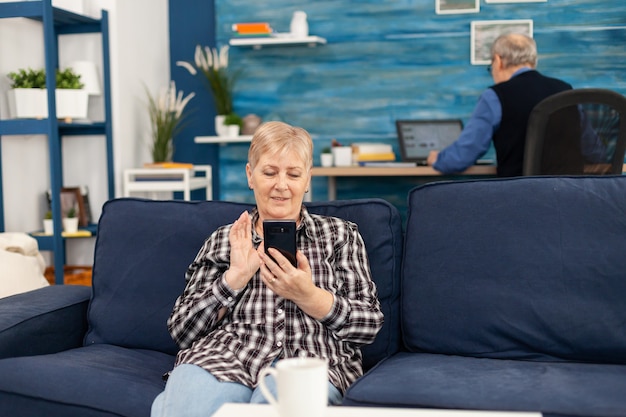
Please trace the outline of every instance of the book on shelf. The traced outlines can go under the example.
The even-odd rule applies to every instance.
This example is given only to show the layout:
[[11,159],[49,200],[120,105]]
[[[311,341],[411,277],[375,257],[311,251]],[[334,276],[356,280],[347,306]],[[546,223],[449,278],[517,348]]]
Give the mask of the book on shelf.
[[363,161],[359,162],[359,166],[368,167],[401,168],[405,168],[416,167],[418,163],[414,162],[390,161],[385,162],[377,161]]
[[191,163],[173,162],[161,162],[157,163],[144,163],[144,168],[152,168],[179,169],[193,169],[194,167],[195,166]]
[[396,157],[392,147],[390,144],[380,143],[354,143],[352,146],[353,155],[356,162],[370,161],[375,162],[395,161]]
[[373,162],[393,161],[397,160],[395,155],[392,151],[391,153],[369,153],[365,154],[363,153],[355,154],[355,160],[358,162],[370,161]]
[[250,22],[246,23],[236,23],[232,25],[232,31],[240,35],[252,35],[269,34],[273,31],[269,23],[265,22]]

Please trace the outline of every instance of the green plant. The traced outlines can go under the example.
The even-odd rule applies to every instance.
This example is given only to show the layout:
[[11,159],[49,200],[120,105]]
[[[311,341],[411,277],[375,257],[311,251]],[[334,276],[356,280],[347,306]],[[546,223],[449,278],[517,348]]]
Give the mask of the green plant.
[[75,207],[70,207],[72,208],[69,208],[66,214],[66,217],[69,218],[75,218],[76,216],[76,211]]
[[224,120],[224,125],[237,125],[241,128],[243,128],[243,120],[240,116],[235,113],[231,113],[227,115],[226,116]]
[[49,210],[45,213],[44,218],[45,219],[52,219],[52,214],[51,210]]
[[239,75],[239,71],[234,72],[229,69],[228,64],[229,58],[228,54],[229,46],[225,45],[218,50],[217,48],[203,47],[197,44],[193,64],[185,61],[177,61],[176,65],[184,67],[193,75],[197,75],[199,70],[204,75],[214,99],[215,108],[218,115],[227,115],[233,113],[233,92],[236,81]]
[[182,127],[181,123],[186,115],[183,112],[187,104],[196,94],[190,93],[187,97],[183,97],[183,91],[177,93],[175,83],[171,80],[169,88],[161,90],[159,94],[156,98],[150,95],[149,91],[146,89],[149,101],[149,111],[151,123],[152,145],[151,149],[153,162],[161,162],[170,161],[172,157],[174,148],[174,140],[176,135]]
[[57,70],[56,75],[56,88],[61,89],[80,89],[84,87],[84,84],[80,82],[80,75],[75,73],[70,67],[62,71]]
[[27,69],[21,69],[16,72],[11,72],[7,75],[11,81],[11,88],[46,88],[45,72],[43,69],[35,70],[29,68]]
[[332,153],[331,151],[331,147],[324,147],[321,151],[322,154],[328,154]]
[[[46,75],[44,69],[34,70],[30,68],[26,69],[21,69],[17,72],[12,72],[7,75],[12,80],[11,88],[38,88],[42,89],[46,88]],[[80,81],[80,75],[75,74],[71,68],[68,68],[62,71],[57,69],[56,73],[56,87],[60,89],[80,89],[84,86]]]

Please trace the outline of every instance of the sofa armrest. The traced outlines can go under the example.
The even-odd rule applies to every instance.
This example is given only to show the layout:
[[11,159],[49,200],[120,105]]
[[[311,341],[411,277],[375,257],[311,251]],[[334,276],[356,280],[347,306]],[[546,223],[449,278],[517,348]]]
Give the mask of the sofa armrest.
[[91,294],[91,287],[68,285],[50,286],[0,299],[0,358],[36,355],[54,353],[81,346],[87,329],[87,309]]

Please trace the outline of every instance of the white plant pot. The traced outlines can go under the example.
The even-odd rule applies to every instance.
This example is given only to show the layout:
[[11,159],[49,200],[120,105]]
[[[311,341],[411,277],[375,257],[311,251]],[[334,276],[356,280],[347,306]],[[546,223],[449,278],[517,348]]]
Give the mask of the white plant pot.
[[333,154],[331,153],[322,153],[320,156],[321,167],[331,167],[333,164]]
[[63,230],[64,232],[73,233],[77,232],[78,228],[78,220],[77,216],[72,218],[64,218],[62,219],[63,225]]
[[227,132],[227,136],[233,138],[238,137],[240,132],[240,126],[238,125],[227,125],[226,128]]
[[88,105],[89,95],[87,91],[74,89],[56,89],[56,95],[57,117],[59,119],[86,119],[88,114]]
[[[48,117],[47,94],[47,89],[23,89],[12,89],[7,92],[9,105],[9,114],[11,118],[17,119],[28,118],[43,119]],[[85,90],[57,89],[55,93],[57,112],[57,118],[62,119],[83,119],[87,118],[88,112],[88,103],[89,95]]]
[[228,132],[225,124],[224,123],[226,116],[224,115],[219,115],[215,116],[215,129],[217,136],[227,136]]
[[54,232],[53,227],[53,220],[51,219],[44,219],[43,222],[44,235],[53,235]]
[[7,93],[9,108],[9,116],[14,119],[25,118],[29,118],[40,119],[47,118],[47,106],[46,89],[30,88],[10,89]]

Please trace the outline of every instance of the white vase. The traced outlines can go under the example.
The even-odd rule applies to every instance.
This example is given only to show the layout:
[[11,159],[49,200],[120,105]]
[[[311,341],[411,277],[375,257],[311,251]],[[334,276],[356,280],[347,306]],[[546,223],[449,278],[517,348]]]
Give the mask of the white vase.
[[228,135],[228,131],[225,124],[224,123],[226,116],[224,115],[218,115],[216,116],[215,117],[215,129],[217,136],[226,136]]
[[352,166],[352,146],[337,146],[332,148],[332,152],[335,166]]
[[78,220],[77,216],[72,218],[64,218],[62,219],[63,225],[63,231],[69,233],[73,233],[77,232],[78,228]]
[[297,38],[304,38],[309,36],[309,30],[306,13],[302,11],[294,11],[290,25],[290,30],[292,37]]

